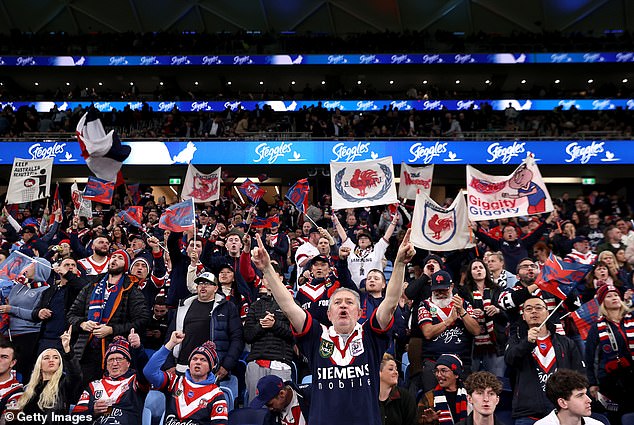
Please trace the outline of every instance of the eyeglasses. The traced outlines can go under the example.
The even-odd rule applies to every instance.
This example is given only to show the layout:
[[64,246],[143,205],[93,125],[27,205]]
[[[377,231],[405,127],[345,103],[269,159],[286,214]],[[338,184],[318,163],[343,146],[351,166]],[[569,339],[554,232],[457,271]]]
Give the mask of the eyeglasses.
[[438,374],[442,375],[446,375],[453,371],[449,370],[451,369],[446,368],[440,369],[441,368],[438,368],[434,369],[434,374],[438,375]]
[[107,359],[107,363],[109,364],[116,363],[121,363],[125,360],[128,360],[123,357],[110,357]]
[[532,311],[538,312],[542,312],[546,310],[546,307],[540,306],[528,306],[523,308],[523,311],[529,313],[534,312]]
[[538,266],[534,264],[526,264],[519,266],[519,269],[538,269]]

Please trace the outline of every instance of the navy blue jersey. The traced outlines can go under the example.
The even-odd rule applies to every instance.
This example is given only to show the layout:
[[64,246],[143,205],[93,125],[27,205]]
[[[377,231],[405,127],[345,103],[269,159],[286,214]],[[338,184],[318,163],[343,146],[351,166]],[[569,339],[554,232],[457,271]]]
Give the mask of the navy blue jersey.
[[302,351],[308,358],[313,378],[312,382],[311,405],[308,421],[309,425],[381,425],[382,421],[378,402],[379,384],[379,367],[383,354],[387,349],[389,342],[387,331],[392,327],[393,319],[386,329],[381,329],[374,314],[364,324],[357,324],[345,343],[332,326],[328,328],[314,319],[308,312],[306,322],[300,333],[294,332]]

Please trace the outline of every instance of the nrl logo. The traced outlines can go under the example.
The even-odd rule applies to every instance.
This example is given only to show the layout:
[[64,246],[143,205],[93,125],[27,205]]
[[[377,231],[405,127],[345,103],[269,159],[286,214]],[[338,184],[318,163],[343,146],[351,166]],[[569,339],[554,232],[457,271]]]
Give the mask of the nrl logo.
[[330,358],[332,355],[334,351],[334,343],[330,341],[324,340],[322,338],[319,348],[319,355],[323,358]]

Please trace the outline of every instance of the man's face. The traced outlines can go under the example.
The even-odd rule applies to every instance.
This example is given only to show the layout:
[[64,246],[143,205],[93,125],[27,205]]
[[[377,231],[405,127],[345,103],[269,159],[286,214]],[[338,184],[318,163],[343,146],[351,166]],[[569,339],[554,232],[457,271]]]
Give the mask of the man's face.
[[327,316],[334,327],[336,332],[341,333],[351,333],[361,314],[361,310],[356,297],[351,292],[346,290],[337,292],[330,300]]
[[108,239],[103,237],[98,237],[93,241],[92,248],[94,253],[100,256],[107,256],[110,248],[110,243]]
[[152,223],[156,223],[158,220],[158,214],[154,211],[150,211],[148,214],[148,222]]
[[62,275],[64,275],[70,271],[74,274],[78,273],[77,272],[77,268],[75,260],[70,258],[66,258],[68,259],[64,259],[60,265],[60,268],[62,272]]
[[531,298],[526,300],[522,307],[523,311],[523,318],[530,328],[540,326],[546,319],[548,315],[548,311],[546,306],[543,300],[538,298]]
[[200,258],[200,256],[202,252],[202,242],[198,241],[191,240],[188,245],[188,246],[186,251],[189,257],[194,250]]
[[4,374],[14,367],[17,361],[14,357],[14,350],[11,348],[0,348],[0,375]]
[[487,256],[486,255],[486,260],[485,260],[488,267],[491,272],[494,273],[502,270],[504,264],[500,258],[496,255],[491,254]]
[[517,239],[517,233],[516,229],[512,226],[506,226],[503,231],[503,236],[504,240],[511,242]]
[[559,404],[565,403],[565,407],[569,408],[569,412],[572,416],[579,417],[587,417],[591,415],[591,400],[587,393],[586,388],[580,388],[572,391],[571,397],[567,400],[559,399]]
[[372,271],[367,274],[366,280],[366,291],[371,294],[381,294],[386,285],[383,276],[378,271]]
[[367,247],[371,246],[371,239],[364,235],[358,237],[358,244],[359,248],[364,249],[369,248]]
[[321,255],[328,256],[330,253],[330,245],[328,239],[321,237],[323,238],[320,238],[317,245],[317,249],[319,250],[320,254]]
[[573,244],[573,248],[579,252],[583,254],[585,254],[589,251],[590,247],[589,242],[587,241],[581,241]]
[[108,268],[109,274],[114,275],[118,275],[122,274],[126,271],[125,268],[125,259],[122,254],[117,253],[112,255],[110,259]]
[[286,406],[286,389],[282,389],[279,393],[268,402],[264,405],[268,408],[268,410],[272,412],[277,413],[281,412]]
[[608,236],[612,243],[618,243],[620,240],[622,235],[621,231],[617,228],[615,228],[610,231]]
[[317,278],[325,278],[329,275],[330,268],[328,263],[323,261],[316,261],[316,262],[312,264],[310,270],[314,277]]
[[204,302],[211,301],[214,297],[216,293],[217,289],[217,284],[209,282],[207,283],[197,283],[197,290],[198,300]]
[[225,224],[223,223],[217,223],[215,229],[216,230],[217,230],[219,234],[223,236],[227,233],[227,229]]
[[230,235],[226,240],[226,245],[225,245],[230,255],[235,256],[239,253],[242,248],[242,243],[239,236],[237,235]]
[[123,375],[128,371],[130,366],[130,362],[124,357],[119,353],[114,353],[109,355],[106,361],[106,368],[110,377],[115,378],[119,377]]
[[308,235],[309,232],[312,226],[310,222],[304,222],[302,226],[302,233],[306,235]]
[[356,225],[357,221],[356,216],[355,216],[351,214],[346,217],[346,222],[348,226],[352,226]]
[[425,269],[428,273],[430,275],[440,270],[441,268],[439,262],[434,259],[430,259],[425,265]]
[[28,242],[34,235],[35,234],[29,231],[24,231],[22,235],[22,239],[24,242]]
[[131,241],[130,246],[135,252],[139,251],[145,248],[146,245],[142,238],[136,238]]
[[27,279],[32,280],[35,276],[35,262],[31,263],[23,269],[22,273]]
[[518,266],[518,270],[517,274],[518,278],[523,285],[526,286],[532,285],[535,281],[537,274],[538,270],[538,266],[534,262],[530,260],[523,260]]
[[168,311],[168,309],[166,305],[160,304],[155,304],[153,308],[153,314],[158,318],[165,317]]
[[201,354],[195,354],[191,359],[189,364],[189,368],[190,374],[194,379],[198,381],[204,379],[209,375],[210,369],[209,363],[206,357]]
[[467,396],[468,402],[472,404],[474,411],[478,412],[481,416],[489,416],[493,415],[496,407],[499,402],[499,396],[489,387],[483,390],[481,389],[475,390],[472,394]]
[[595,227],[598,225],[599,221],[599,216],[595,214],[591,214],[588,218],[588,222],[590,226]]
[[435,368],[434,373],[437,379],[439,386],[444,389],[452,388],[456,386],[457,377],[449,367],[443,365],[439,365]]
[[146,279],[149,273],[149,271],[147,265],[142,261],[136,261],[133,265],[131,269],[130,274],[137,277],[142,280]]
[[220,269],[218,276],[218,279],[220,283],[220,284],[225,285],[232,283],[234,280],[235,275],[233,270],[227,267]]

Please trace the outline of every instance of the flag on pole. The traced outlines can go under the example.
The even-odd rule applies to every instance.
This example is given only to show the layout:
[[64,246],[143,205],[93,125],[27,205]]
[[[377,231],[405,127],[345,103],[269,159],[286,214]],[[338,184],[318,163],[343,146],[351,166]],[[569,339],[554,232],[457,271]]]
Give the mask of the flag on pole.
[[85,199],[83,199],[83,195],[82,191],[80,191],[76,182],[74,182],[71,187],[71,192],[72,200],[74,207],[76,215],[82,217],[92,218],[92,201]]
[[239,187],[240,192],[246,196],[253,204],[257,204],[261,199],[266,192],[266,191],[258,186],[253,182],[247,178]]
[[96,202],[110,205],[114,194],[114,182],[101,179],[93,176],[89,176],[88,181],[84,189],[83,198]]
[[535,282],[539,288],[563,300],[567,298],[570,293],[575,287],[577,282],[581,281],[593,266],[576,262],[566,262],[559,259],[551,252],[549,256],[546,260]]
[[262,217],[255,217],[252,222],[250,227],[256,229],[261,228],[271,228],[274,223],[279,226],[279,218],[278,214],[273,216],[264,218]]
[[597,321],[599,314],[599,304],[596,298],[594,298],[584,304],[571,314],[571,316],[578,330],[582,340],[586,340],[590,327]]
[[424,193],[430,196],[434,168],[433,164],[428,166],[416,167],[401,163],[401,171],[398,195],[401,198],[415,199],[418,193]]
[[330,169],[332,193],[332,207],[337,210],[341,209],[398,203],[393,169],[392,156],[373,160],[369,160],[350,163],[330,162]]
[[51,226],[55,220],[55,216],[54,214],[56,210],[62,210],[63,208],[63,203],[59,195],[59,183],[56,184],[56,189],[54,193],[52,205],[50,211],[49,222],[49,226]]
[[143,214],[143,206],[131,206],[127,210],[119,212],[118,216],[127,223],[136,227],[142,228]]
[[20,204],[46,198],[50,196],[50,187],[52,172],[53,158],[34,160],[15,158],[13,164],[6,196],[6,204]]
[[181,232],[193,228],[195,222],[194,205],[191,200],[187,200],[174,205],[166,209],[161,216],[159,220],[159,228],[169,230],[175,232]]
[[202,173],[198,170],[190,163],[188,169],[183,185],[181,196],[182,200],[194,199],[194,202],[201,203],[218,200],[220,196],[219,190],[220,186],[221,166],[211,173],[207,174]]
[[127,185],[127,190],[130,197],[133,205],[138,205],[142,199],[140,187],[140,183],[135,183],[137,184],[133,184]]
[[308,196],[310,189],[310,187],[307,179],[306,178],[298,180],[288,191],[285,197],[296,207],[299,212],[305,213],[308,208]]
[[477,221],[539,214],[552,211],[554,208],[548,191],[533,157],[530,153],[523,162],[511,175],[503,176],[488,175],[479,171],[471,166],[467,165],[467,200],[469,216],[471,220]]
[[416,198],[411,227],[411,241],[414,246],[422,249],[436,251],[449,251],[474,247],[473,243],[470,239],[470,233],[467,215],[465,198],[461,195],[457,196],[451,206],[446,208],[439,205],[425,193],[419,193]]
[[117,182],[117,186],[123,182],[123,178],[120,172],[122,164],[128,157],[131,152],[131,147],[123,145],[112,129],[109,133],[106,133],[101,122],[97,109],[91,106],[78,122],[76,129],[76,133],[82,152],[84,158],[89,169],[99,178],[106,181]]

